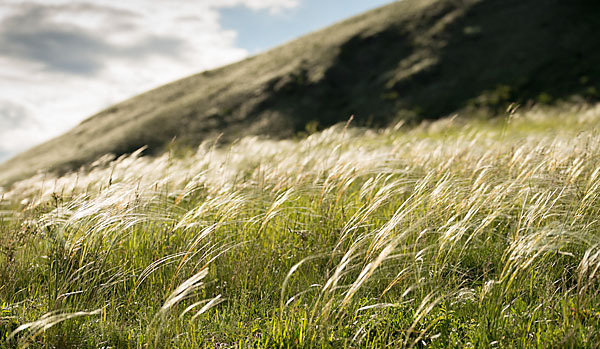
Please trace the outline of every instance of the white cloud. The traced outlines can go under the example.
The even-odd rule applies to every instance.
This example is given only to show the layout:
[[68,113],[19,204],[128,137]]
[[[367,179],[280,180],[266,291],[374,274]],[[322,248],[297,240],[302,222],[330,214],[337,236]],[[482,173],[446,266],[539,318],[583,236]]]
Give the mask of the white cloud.
[[8,154],[14,153],[24,150],[21,139],[27,139],[40,142],[44,138],[43,129],[37,120],[33,117],[31,108],[25,105],[22,105],[9,100],[0,100],[0,160]]
[[269,11],[274,13],[298,6],[298,0],[179,0],[167,1],[128,0],[37,0],[25,3],[19,0],[4,0],[0,5],[0,82],[0,95],[4,100],[0,108],[0,121],[11,118],[8,109],[1,107],[8,105],[26,110],[23,124],[0,128],[0,153],[14,153],[66,131],[78,122],[103,108],[126,98],[179,78],[244,58],[249,52],[235,46],[236,33],[222,28],[219,23],[219,9],[234,6],[246,6],[252,9]]
[[299,2],[298,0],[226,0],[218,1],[220,0],[212,1],[208,0],[207,2],[213,3],[214,6],[223,7],[242,6],[246,6],[252,9],[257,10],[262,10],[266,9],[272,12],[278,12],[282,10],[289,9],[293,8],[297,6]]

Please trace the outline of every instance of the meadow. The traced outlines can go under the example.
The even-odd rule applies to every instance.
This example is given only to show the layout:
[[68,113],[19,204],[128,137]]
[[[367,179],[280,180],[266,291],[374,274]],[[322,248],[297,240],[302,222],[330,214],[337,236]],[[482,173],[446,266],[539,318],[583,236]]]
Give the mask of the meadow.
[[43,173],[0,190],[0,347],[65,348],[239,348],[250,347],[301,348],[408,347],[595,347],[600,341],[600,105],[512,110],[494,118],[462,115],[409,127],[401,123],[376,131],[340,124],[302,138],[278,141],[247,136],[225,147],[210,139],[196,148],[173,147],[162,156],[147,157],[138,152],[118,158],[106,156],[83,169],[59,177]]

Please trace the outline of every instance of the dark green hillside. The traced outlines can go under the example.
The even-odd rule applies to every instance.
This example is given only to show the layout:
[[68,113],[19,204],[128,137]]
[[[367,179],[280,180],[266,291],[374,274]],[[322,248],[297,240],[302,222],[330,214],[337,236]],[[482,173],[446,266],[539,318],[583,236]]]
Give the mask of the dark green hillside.
[[106,153],[125,154],[146,145],[151,153],[160,153],[175,136],[181,144],[196,145],[206,139],[223,133],[226,141],[248,134],[261,134],[283,138],[305,129],[307,122],[324,127],[346,119],[353,114],[360,125],[381,125],[401,118],[415,120],[440,117],[465,108],[501,108],[511,102],[535,102],[548,103],[577,97],[596,101],[600,95],[600,4],[590,0],[563,1],[507,0],[404,0],[350,19],[267,52],[228,66],[189,77],[130,99],[98,113],[62,136],[32,149],[0,165],[0,183],[13,181],[41,170],[65,171],[85,164]]

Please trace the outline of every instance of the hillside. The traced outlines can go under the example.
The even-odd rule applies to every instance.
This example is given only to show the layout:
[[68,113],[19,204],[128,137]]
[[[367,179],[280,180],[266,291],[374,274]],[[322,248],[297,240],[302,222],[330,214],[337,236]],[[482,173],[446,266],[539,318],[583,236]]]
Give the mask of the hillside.
[[532,102],[550,103],[575,97],[597,101],[600,88],[600,41],[596,36],[600,29],[599,4],[592,0],[560,1],[509,0],[505,1],[483,0],[404,0],[369,12],[240,62],[180,80],[120,103],[93,116],[63,135],[27,151],[0,165],[0,183],[9,183],[42,170],[64,172],[89,163],[106,153],[125,154],[147,145],[149,154],[159,154],[175,137],[178,144],[194,146],[207,139],[222,134],[225,142],[248,134],[287,137],[305,129],[307,124],[323,127],[345,120],[352,114],[360,125],[383,125],[393,120],[417,121],[426,118],[436,118],[467,108],[499,109],[510,102]]

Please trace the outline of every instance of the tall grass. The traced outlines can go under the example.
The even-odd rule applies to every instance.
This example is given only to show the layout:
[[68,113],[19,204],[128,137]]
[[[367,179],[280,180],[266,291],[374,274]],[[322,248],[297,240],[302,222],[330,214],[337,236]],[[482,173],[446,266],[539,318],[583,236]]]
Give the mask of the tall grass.
[[156,158],[142,157],[140,152],[116,159],[107,156],[84,169],[58,177],[42,174],[4,189],[0,206],[0,347],[112,347],[116,348],[175,347],[495,347],[594,346],[600,334],[600,139],[600,107],[535,109],[485,121],[457,117],[409,128],[401,126],[375,131],[339,125],[301,140],[275,141],[248,137],[222,149],[207,141],[193,154],[172,151]]

